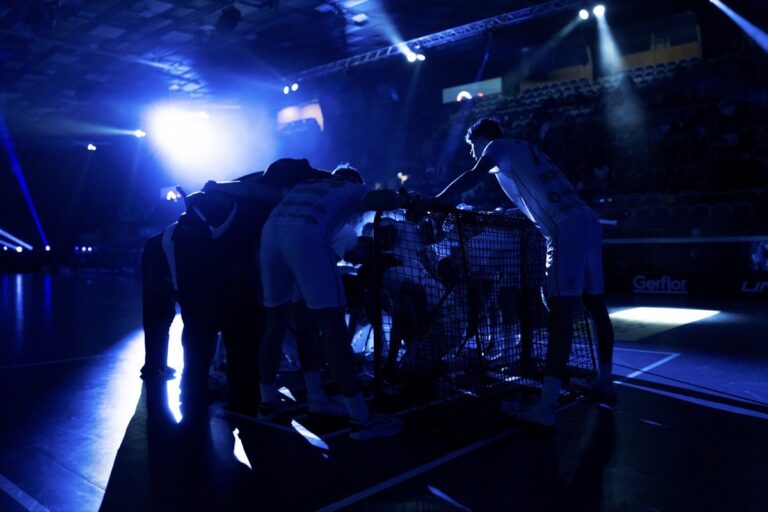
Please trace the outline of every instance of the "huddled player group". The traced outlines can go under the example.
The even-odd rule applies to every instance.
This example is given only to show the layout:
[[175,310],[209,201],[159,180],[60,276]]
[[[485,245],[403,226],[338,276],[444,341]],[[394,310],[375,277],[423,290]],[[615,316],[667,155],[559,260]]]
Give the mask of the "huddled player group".
[[[541,396],[533,406],[502,401],[501,410],[519,420],[543,427],[555,426],[557,402],[571,348],[574,314],[582,302],[592,321],[597,341],[597,377],[573,383],[608,401],[616,399],[612,379],[613,331],[603,297],[602,241],[599,221],[554,163],[533,144],[504,137],[498,122],[484,117],[472,125],[465,136],[477,165],[459,176],[434,198],[422,198],[387,190],[369,190],[357,170],[345,164],[330,172],[312,168],[307,160],[280,159],[263,171],[228,182],[208,182],[202,190],[185,196],[186,210],[176,222],[147,241],[142,258],[143,310],[146,356],[142,374],[145,380],[162,380],[174,374],[167,365],[168,333],[178,303],[183,323],[184,368],[181,382],[183,414],[188,418],[204,414],[208,404],[208,374],[220,334],[226,351],[229,410],[269,421],[286,408],[277,385],[277,372],[283,356],[283,341],[289,328],[295,333],[310,412],[349,417],[351,438],[361,440],[394,435],[403,429],[399,419],[370,411],[362,393],[351,344],[352,334],[366,312],[347,296],[366,293],[343,276],[338,261],[367,262],[374,250],[368,232],[359,238],[353,227],[364,212],[403,209],[416,222],[405,224],[429,237],[432,218],[426,212],[458,204],[462,193],[493,177],[515,206],[537,227],[546,242],[546,273],[548,343]],[[447,353],[457,341],[445,332],[431,332],[424,342],[414,342],[415,326],[438,310],[463,326],[460,309],[449,307],[457,263],[447,250],[444,255],[408,254],[408,247],[397,247],[397,228],[383,224],[378,243],[398,258],[417,261],[420,275],[408,281],[385,267],[379,270],[392,325],[385,375],[399,365],[430,371],[413,363],[426,360],[419,352]],[[329,395],[324,388],[320,371],[326,366],[341,395]],[[502,318],[507,313],[502,293],[492,306]],[[485,282],[493,283],[495,274],[488,269]],[[413,288],[412,284],[421,280],[430,285]],[[387,241],[387,228],[395,232]]]

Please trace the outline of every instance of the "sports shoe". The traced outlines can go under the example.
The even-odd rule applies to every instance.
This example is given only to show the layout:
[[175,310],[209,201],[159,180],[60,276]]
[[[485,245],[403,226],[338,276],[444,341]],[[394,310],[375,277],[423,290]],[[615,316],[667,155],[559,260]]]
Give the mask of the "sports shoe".
[[323,415],[349,417],[349,412],[341,396],[330,396],[327,395],[319,397],[309,397],[307,403],[309,412],[315,414],[321,414]]
[[365,440],[396,435],[403,430],[403,422],[397,418],[383,415],[375,413],[371,413],[367,421],[362,421],[350,420],[351,428],[350,437],[355,440]]
[[516,402],[510,402],[502,402],[501,407],[502,412],[520,421],[548,429],[553,429],[556,424],[556,413],[554,407],[549,407],[538,404],[529,405]]
[[615,386],[612,381],[604,382],[597,378],[590,379],[578,378],[573,378],[569,380],[571,385],[584,391],[593,394],[595,398],[599,403],[603,403],[607,405],[614,406],[617,402],[617,394]]

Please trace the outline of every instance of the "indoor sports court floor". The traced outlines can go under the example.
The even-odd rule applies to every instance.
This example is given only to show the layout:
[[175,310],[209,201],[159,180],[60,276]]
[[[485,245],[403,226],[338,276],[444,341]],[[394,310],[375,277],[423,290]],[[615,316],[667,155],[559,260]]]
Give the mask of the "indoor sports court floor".
[[[615,410],[580,399],[563,410],[554,437],[528,431],[504,419],[494,403],[466,396],[403,413],[406,430],[399,438],[353,443],[340,422],[306,416],[299,408],[296,418],[265,424],[227,415],[220,405],[213,405],[208,429],[182,429],[178,422],[178,379],[147,389],[137,375],[143,359],[138,279],[104,275],[0,275],[1,303],[0,350],[0,511],[181,510],[573,510],[663,511],[668,510],[768,510],[768,370],[768,317],[765,303],[647,296],[608,297],[618,337],[614,372],[619,385],[619,402]],[[671,307],[661,325],[658,309],[650,322],[641,307]],[[711,312],[705,319],[688,318],[692,310]],[[172,357],[179,357],[177,339],[172,347]]]

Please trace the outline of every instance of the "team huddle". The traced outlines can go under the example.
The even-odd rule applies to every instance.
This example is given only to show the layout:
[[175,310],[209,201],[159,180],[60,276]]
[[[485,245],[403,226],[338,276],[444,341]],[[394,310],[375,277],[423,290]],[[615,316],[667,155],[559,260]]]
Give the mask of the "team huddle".
[[[469,128],[466,139],[477,162],[474,168],[462,174],[433,199],[412,199],[389,190],[369,190],[357,170],[343,165],[331,172],[313,169],[306,160],[279,159],[264,171],[223,183],[208,182],[202,191],[185,197],[186,212],[173,224],[147,242],[142,259],[144,289],[143,300],[146,359],[142,374],[145,379],[167,378],[174,371],[167,367],[168,329],[179,303],[183,324],[184,370],[181,384],[184,415],[201,414],[207,406],[208,373],[220,332],[227,354],[228,408],[267,421],[285,409],[277,383],[283,341],[290,326],[296,337],[310,412],[349,417],[351,438],[360,440],[393,435],[403,430],[400,419],[370,412],[361,391],[350,340],[367,307],[354,296],[368,293],[359,279],[353,287],[337,265],[340,259],[366,267],[374,248],[365,232],[360,238],[351,227],[366,211],[387,211],[403,208],[414,222],[384,222],[379,232],[382,253],[394,263],[378,268],[385,308],[392,321],[385,375],[394,373],[396,366],[431,372],[460,342],[470,320],[451,304],[482,288],[494,290],[480,303],[484,322],[491,324],[511,315],[509,296],[520,298],[515,273],[489,261],[477,260],[470,286],[456,280],[458,261],[452,248],[456,243],[443,227],[444,218],[427,212],[458,204],[461,194],[493,176],[516,207],[535,225],[546,241],[548,343],[543,391],[537,404],[523,407],[510,401],[501,404],[502,410],[514,418],[545,427],[555,426],[557,400],[571,348],[573,317],[582,300],[594,324],[597,341],[598,377],[574,383],[609,401],[616,397],[611,378],[613,332],[603,298],[600,225],[593,211],[581,201],[561,171],[537,148],[525,142],[504,138],[499,124],[483,118]],[[325,364],[342,395],[327,395],[319,373]],[[401,240],[419,236],[429,250],[415,251]],[[427,322],[436,315],[448,315],[456,332],[445,332],[446,321]],[[497,261],[520,263],[500,247]],[[482,243],[482,230],[468,235],[466,244]],[[413,271],[407,276],[392,269],[403,262]]]

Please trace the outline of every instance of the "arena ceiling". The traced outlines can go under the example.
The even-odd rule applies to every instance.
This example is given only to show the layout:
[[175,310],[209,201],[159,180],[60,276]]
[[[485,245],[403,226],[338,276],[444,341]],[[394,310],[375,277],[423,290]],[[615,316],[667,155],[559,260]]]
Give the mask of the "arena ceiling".
[[165,91],[193,99],[216,93],[216,82],[228,74],[261,82],[274,80],[276,84],[286,74],[391,44],[391,26],[405,40],[521,7],[527,2],[488,0],[473,3],[471,10],[465,0],[427,1],[347,0],[109,0],[12,0],[0,4],[0,100],[5,108],[43,115],[80,112],[89,104],[91,109],[103,99]]
[[114,113],[124,104],[162,96],[194,99],[219,97],[226,85],[236,82],[242,88],[279,87],[283,78],[299,71],[390,45],[394,36],[407,40],[539,3],[526,0],[244,0],[7,0],[0,4],[0,104],[6,117],[23,116],[40,120],[52,115],[88,118],[107,111]]

